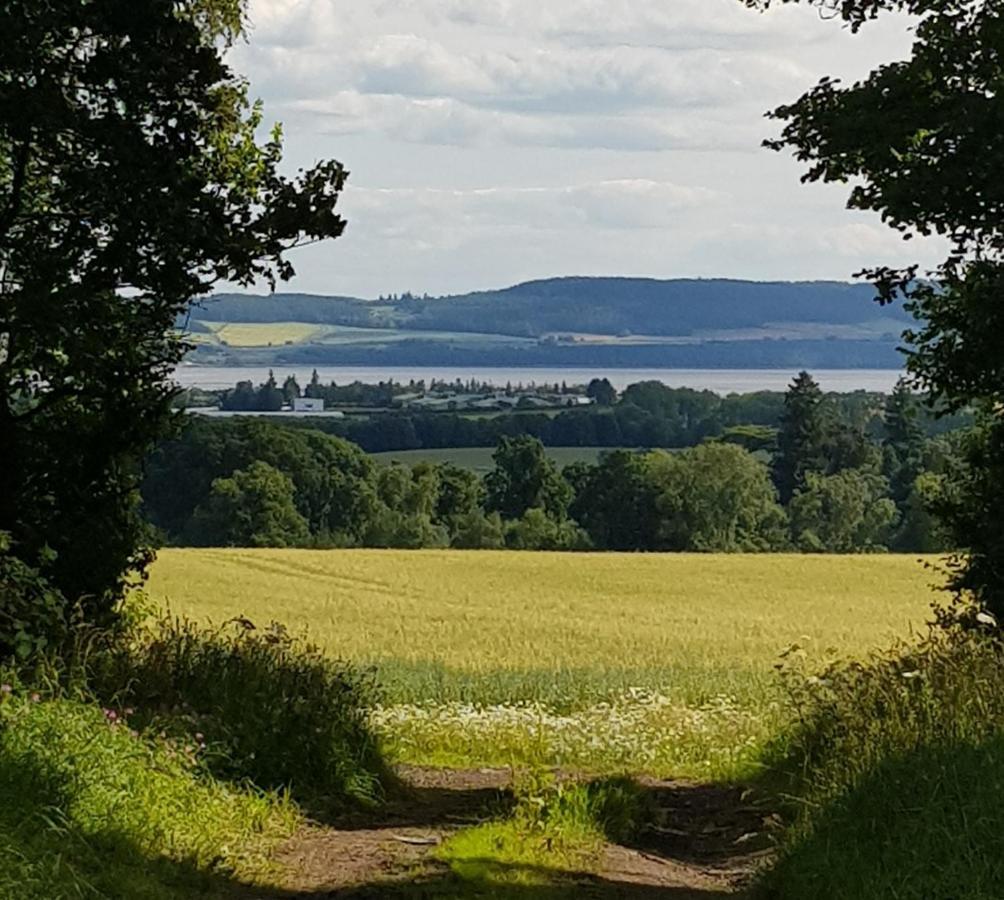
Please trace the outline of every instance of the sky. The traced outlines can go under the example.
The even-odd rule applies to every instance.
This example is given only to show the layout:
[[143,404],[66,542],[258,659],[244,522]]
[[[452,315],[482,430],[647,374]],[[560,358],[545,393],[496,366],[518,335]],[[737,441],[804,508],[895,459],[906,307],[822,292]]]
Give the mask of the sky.
[[339,205],[349,224],[343,237],[295,252],[296,277],[283,290],[369,297],[407,291],[437,295],[505,286],[530,279],[564,275],[751,278],[759,280],[848,279],[868,265],[936,261],[938,247],[903,242],[874,215],[845,210],[846,186],[801,185],[799,163],[760,146],[780,128],[763,113],[798,97],[826,74],[852,80],[910,51],[909,21],[891,16],[854,34],[809,6],[782,6],[762,15],[729,0],[251,0],[249,39],[231,50],[231,61],[265,105],[266,119],[283,123],[288,171],[334,157],[351,172]]

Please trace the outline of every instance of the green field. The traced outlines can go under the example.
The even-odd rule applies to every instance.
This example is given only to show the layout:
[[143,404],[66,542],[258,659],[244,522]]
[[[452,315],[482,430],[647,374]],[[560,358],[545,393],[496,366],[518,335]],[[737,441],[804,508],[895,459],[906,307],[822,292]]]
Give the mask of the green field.
[[164,550],[152,570],[147,592],[174,612],[218,623],[241,614],[261,623],[273,618],[308,632],[333,655],[375,667],[386,697],[372,717],[393,756],[411,762],[481,765],[531,761],[609,771],[626,770],[676,775],[732,777],[749,771],[761,746],[780,726],[775,665],[781,652],[795,644],[809,667],[820,665],[835,654],[860,656],[924,627],[933,597],[930,574],[914,557],[888,556],[570,554],[434,551]]
[[[466,448],[426,449],[372,453],[373,459],[384,464],[400,463],[411,465],[422,462],[439,463],[448,463],[483,474],[494,467],[492,456],[496,448]],[[609,452],[614,448],[602,447],[545,447],[547,454],[560,468],[576,462],[596,464],[602,453]]]

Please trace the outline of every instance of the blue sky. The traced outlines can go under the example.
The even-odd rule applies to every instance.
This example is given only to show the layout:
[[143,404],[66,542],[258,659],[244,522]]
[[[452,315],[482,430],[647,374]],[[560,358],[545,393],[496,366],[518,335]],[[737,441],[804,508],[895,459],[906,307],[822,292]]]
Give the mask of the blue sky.
[[298,251],[293,291],[371,296],[408,290],[438,294],[502,286],[526,279],[565,274],[740,277],[760,279],[846,278],[863,265],[937,259],[936,246],[905,245],[873,216],[845,211],[845,187],[800,185],[798,163],[759,146],[778,126],[762,118],[765,111],[798,96],[825,74],[854,79],[910,50],[909,22],[892,16],[854,35],[809,7],[787,6],[759,15],[734,0],[391,0],[369,4],[339,0],[252,0],[250,40],[232,50],[232,61],[266,105],[267,118],[283,122],[290,168],[333,156],[352,172],[342,205],[350,224],[343,238]]

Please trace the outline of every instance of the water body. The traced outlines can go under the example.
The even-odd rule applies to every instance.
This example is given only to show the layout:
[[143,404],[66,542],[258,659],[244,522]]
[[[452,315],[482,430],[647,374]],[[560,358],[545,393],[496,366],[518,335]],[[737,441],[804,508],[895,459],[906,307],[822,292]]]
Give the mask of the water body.
[[[389,380],[406,383],[412,380],[467,381],[471,379],[503,386],[508,382],[517,385],[566,383],[583,385],[595,377],[607,377],[618,391],[633,383],[650,380],[660,381],[668,386],[708,390],[721,394],[785,390],[798,370],[655,369],[488,368],[356,367],[317,366],[317,370],[322,383],[346,384],[358,381],[371,384]],[[847,369],[843,370],[813,370],[812,374],[824,390],[838,392],[866,391],[889,392],[902,373],[896,370]],[[249,380],[258,385],[268,377],[268,367],[228,367],[182,366],[175,373],[176,380],[184,387],[215,389],[232,388],[238,381]],[[314,367],[276,367],[273,372],[280,383],[291,373],[302,387],[309,382]]]

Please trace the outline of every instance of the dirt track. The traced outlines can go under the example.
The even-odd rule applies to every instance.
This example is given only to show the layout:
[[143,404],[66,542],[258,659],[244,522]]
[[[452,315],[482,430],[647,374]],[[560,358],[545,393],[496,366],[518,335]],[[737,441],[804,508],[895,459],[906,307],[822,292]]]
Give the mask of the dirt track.
[[[554,896],[555,889],[515,885],[477,891],[457,881],[447,868],[432,857],[433,848],[450,834],[500,812],[510,803],[508,770],[453,770],[404,767],[398,771],[404,786],[401,794],[374,814],[357,813],[327,824],[311,824],[286,844],[278,857],[287,874],[281,890],[254,895],[272,900],[280,898],[437,898],[478,896],[528,900]],[[697,900],[719,897],[739,898],[754,869],[767,856],[769,812],[737,788],[650,780],[641,782],[650,793],[653,821],[631,846],[607,845],[599,872],[568,875],[569,895],[582,898]]]

